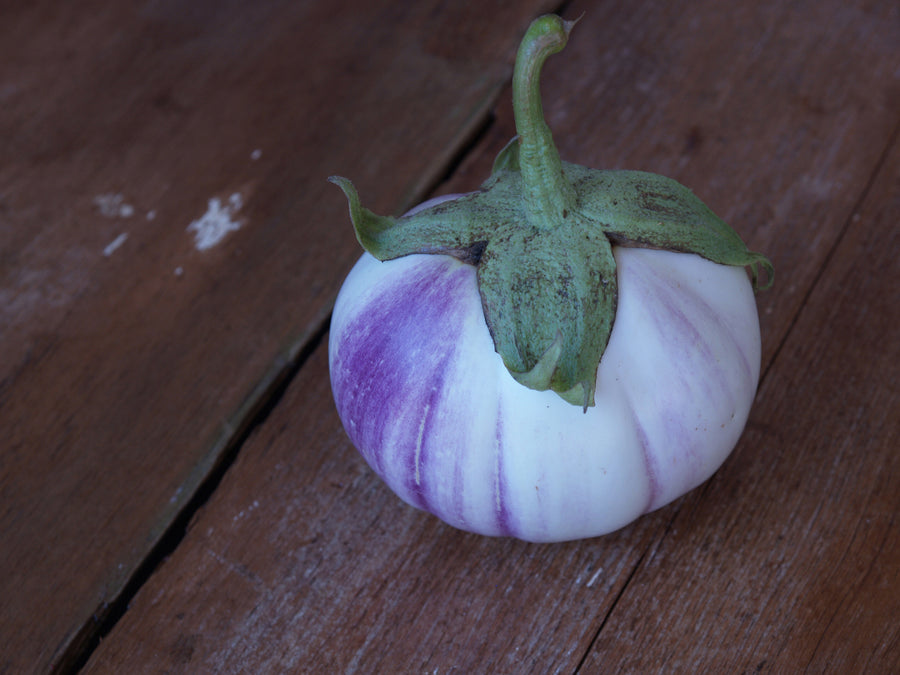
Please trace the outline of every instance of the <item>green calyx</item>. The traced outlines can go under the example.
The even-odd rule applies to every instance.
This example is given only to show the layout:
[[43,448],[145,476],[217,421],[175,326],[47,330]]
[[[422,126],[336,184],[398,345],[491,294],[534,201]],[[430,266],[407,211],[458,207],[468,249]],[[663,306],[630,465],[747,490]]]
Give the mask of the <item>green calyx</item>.
[[[550,14],[533,21],[519,47],[513,79],[513,101],[518,135],[497,156],[491,176],[477,191],[400,218],[378,216],[362,206],[350,180],[330,177],[346,194],[357,238],[364,249],[382,261],[417,253],[448,254],[475,266],[484,314],[495,346],[510,374],[523,385],[536,390],[553,390],[569,403],[586,408],[593,405],[598,367],[613,327],[618,294],[613,245],[652,248],[697,254],[716,263],[749,267],[755,288],[768,288],[773,282],[773,265],[764,255],[750,251],[739,236],[686,188],[670,178],[644,172],[595,170],[561,161],[543,116],[538,85],[541,68],[547,57],[563,49],[573,24]],[[765,269],[766,285],[759,285],[759,268]]]

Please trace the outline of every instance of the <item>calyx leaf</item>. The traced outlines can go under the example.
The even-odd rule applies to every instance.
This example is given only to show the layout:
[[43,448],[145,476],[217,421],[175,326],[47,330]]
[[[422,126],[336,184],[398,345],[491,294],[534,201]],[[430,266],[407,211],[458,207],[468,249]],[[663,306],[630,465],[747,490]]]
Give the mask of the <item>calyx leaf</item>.
[[[672,179],[653,173],[623,170],[613,171],[595,170],[564,162],[564,171],[573,182],[579,197],[579,210],[588,220],[598,223],[612,243],[623,246],[652,248],[697,254],[714,262],[736,266],[750,266],[755,288],[768,288],[774,280],[774,267],[764,255],[749,250],[736,232],[713,212],[686,187]],[[767,271],[767,284],[759,287],[757,264]]]
[[511,375],[525,387],[553,391],[570,403],[586,408],[593,405],[597,371],[613,327],[617,301],[617,280],[612,245],[645,247],[697,254],[717,263],[749,267],[757,288],[759,268],[765,269],[768,288],[773,280],[773,265],[764,255],[750,251],[736,233],[683,185],[663,176],[637,171],[603,171],[561,162],[542,114],[538,82],[544,60],[564,47],[573,24],[550,14],[534,20],[519,49],[513,81],[513,99],[518,135],[499,153],[490,178],[475,192],[398,218],[379,216],[363,207],[350,180],[338,177],[329,178],[346,193],[357,238],[364,249],[382,261],[416,253],[450,255],[475,266],[485,319],[496,349]]

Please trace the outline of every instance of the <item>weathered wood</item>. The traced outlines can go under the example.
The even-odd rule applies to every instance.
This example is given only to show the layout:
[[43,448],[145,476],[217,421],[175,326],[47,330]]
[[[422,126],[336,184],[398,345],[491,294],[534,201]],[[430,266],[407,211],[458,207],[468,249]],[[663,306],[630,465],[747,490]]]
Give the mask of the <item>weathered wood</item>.
[[126,672],[151,662],[157,668],[224,672],[289,672],[302,666],[309,672],[413,672],[424,668],[494,664],[501,671],[515,671],[521,657],[575,667],[593,638],[595,613],[607,610],[659,524],[659,518],[648,519],[608,538],[559,546],[540,546],[461,533],[403,505],[368,468],[348,442],[332,409],[324,347],[308,362],[266,425],[242,452],[208,506],[194,523],[185,541],[136,598],[121,625],[102,644],[87,672]]
[[890,155],[860,209],[847,223],[833,255],[765,379],[739,450],[707,486],[697,507],[680,511],[661,543],[645,558],[606,623],[585,665],[589,673],[600,667],[611,672],[689,671],[694,672],[782,672],[889,673],[900,667],[900,532],[896,523],[900,509],[900,390],[897,386],[897,365],[900,360],[900,259],[900,145],[895,138]]
[[[518,35],[546,2],[508,3],[373,2],[153,3],[88,2],[70,6],[42,0],[0,10],[0,428],[0,671],[39,671],[65,661],[165,531],[303,344],[323,325],[340,280],[356,256],[356,245],[334,223],[345,221],[346,206],[325,179],[331,172],[352,175],[369,202],[384,211],[406,206],[442,175],[452,158],[480,127],[510,72]],[[199,251],[188,225],[204,215],[212,198],[239,226],[214,247]]]
[[[764,380],[750,426],[735,453],[705,486],[609,537],[551,547],[480,538],[453,530],[403,505],[376,478],[346,441],[329,399],[324,345],[315,351],[264,426],[251,438],[180,546],[135,598],[128,612],[88,663],[88,672],[129,672],[151,662],[155,670],[194,671],[444,672],[769,671],[823,670],[889,672],[898,666],[897,513],[897,280],[898,156],[898,28],[889,3],[772,2],[723,6],[710,1],[684,7],[654,2],[572,5],[567,14],[586,12],[563,56],[548,61],[544,105],[564,158],[596,166],[640,168],[666,173],[686,183],[777,264],[777,289],[759,297],[764,336]],[[503,96],[496,124],[444,189],[452,192],[476,186],[513,130]]]

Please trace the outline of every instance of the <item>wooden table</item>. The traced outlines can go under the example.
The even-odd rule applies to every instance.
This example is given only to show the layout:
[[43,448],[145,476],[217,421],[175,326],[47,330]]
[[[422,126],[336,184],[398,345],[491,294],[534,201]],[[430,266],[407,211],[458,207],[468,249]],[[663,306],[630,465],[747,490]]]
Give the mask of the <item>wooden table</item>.
[[[551,2],[147,2],[12,0],[0,7],[0,671],[329,673],[772,672],[897,673],[900,669],[900,367],[900,12],[892,0],[713,1]],[[373,474],[347,440],[329,395],[326,338],[332,300],[359,251],[340,192],[324,180],[333,173],[350,176],[373,211],[398,212],[434,193],[474,189],[487,175],[495,153],[513,133],[509,83],[516,45],[532,17],[550,10],[581,19],[565,52],[547,62],[543,83],[545,110],[563,159],[597,167],[642,169],[670,175],[688,186],[777,265],[776,287],[758,296],[763,338],[762,379],[746,432],[722,469],[702,487],[612,535],[564,544],[538,545],[462,533],[402,504]]]

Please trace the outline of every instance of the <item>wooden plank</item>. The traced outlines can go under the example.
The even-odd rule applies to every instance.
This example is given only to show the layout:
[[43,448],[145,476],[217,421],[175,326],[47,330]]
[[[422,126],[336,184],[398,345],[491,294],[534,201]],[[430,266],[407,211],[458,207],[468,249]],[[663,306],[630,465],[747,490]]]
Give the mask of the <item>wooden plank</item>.
[[900,143],[896,143],[860,209],[850,220],[833,256],[766,378],[740,450],[707,487],[700,506],[680,511],[663,541],[643,560],[586,661],[586,671],[647,672],[656,670],[702,672],[786,672],[889,673],[900,667],[900,534],[898,530],[900,466],[900,392],[897,381],[900,352],[900,261]]
[[[39,671],[67,661],[159,539],[309,337],[321,328],[340,280],[356,256],[356,245],[334,223],[345,221],[346,206],[325,179],[331,172],[352,175],[369,202],[386,212],[407,205],[443,174],[450,159],[478,129],[509,74],[518,36],[543,3],[416,3],[401,7],[394,2],[124,3],[94,0],[71,7],[41,0],[0,9],[0,341],[0,443],[0,671]],[[241,226],[204,251],[188,224],[214,215],[216,198],[220,224]]]
[[331,405],[325,346],[316,351],[267,423],[244,450],[183,543],[135,599],[122,623],[104,640],[86,672],[127,672],[148,662],[160,670],[219,672],[290,672],[302,666],[308,672],[412,672],[452,664],[469,673],[467,666],[492,665],[501,673],[516,669],[520,656],[546,663],[575,663],[590,643],[594,613],[608,608],[659,522],[651,518],[612,536],[583,545],[540,546],[461,533],[403,505],[367,467],[357,452],[349,446]]
[[[87,672],[126,672],[148,662],[160,670],[319,670],[349,672],[574,672],[589,655],[587,672],[616,671],[605,660],[641,658],[629,648],[648,651],[643,670],[691,668],[676,657],[718,647],[728,664],[756,668],[761,651],[771,655],[763,669],[821,662],[836,654],[824,644],[812,655],[790,645],[814,610],[833,607],[834,624],[817,635],[864,649],[879,606],[873,599],[896,571],[896,540],[888,537],[895,513],[896,459],[876,478],[874,459],[846,481],[809,448],[800,448],[817,420],[809,403],[800,427],[784,413],[795,408],[798,382],[819,401],[835,395],[847,374],[835,359],[814,379],[803,368],[840,353],[817,342],[833,317],[818,311],[823,270],[845,275],[859,252],[840,257],[833,252],[874,173],[897,176],[895,165],[879,164],[898,125],[896,31],[888,7],[831,2],[784,3],[773,1],[722,5],[709,1],[684,9],[652,1],[569,7],[571,17],[587,10],[563,56],[548,61],[544,103],[564,158],[600,166],[625,166],[665,172],[685,182],[778,264],[777,290],[760,296],[768,376],[750,429],[725,467],[702,489],[606,538],[544,547],[460,533],[398,503],[350,448],[331,406],[323,347],[317,349],[263,428],[248,443],[178,549],[135,598],[128,612],[88,663]],[[827,589],[848,589],[832,603],[830,594],[812,597],[803,614],[791,612],[803,598],[777,598],[781,589],[814,590],[804,568],[763,557],[770,566],[747,572],[741,558],[756,541],[789,551],[799,532],[821,570],[836,566]],[[829,448],[881,453],[896,442],[896,427],[866,428],[855,410],[831,418]],[[506,104],[500,103],[497,123],[443,191],[472,189],[512,131]],[[867,305],[857,292],[889,288],[878,274],[893,269],[860,271],[841,304],[862,303],[854,316],[892,308],[885,297]],[[875,496],[840,527],[814,514],[840,512],[825,482],[858,505],[867,498],[853,488],[870,487]],[[883,187],[869,192],[870,213],[879,214],[891,192]],[[885,648],[874,663],[890,662],[897,636],[884,630]],[[877,361],[888,384],[897,370],[887,358]],[[692,646],[694,622],[707,629],[701,645]],[[629,631],[630,648],[615,646],[615,635]],[[683,612],[674,635],[660,617],[673,621]],[[841,623],[858,615],[866,620],[858,627]],[[748,583],[735,595],[735,574]],[[772,607],[760,607],[758,598],[773,598]],[[807,473],[821,480],[806,489]],[[853,394],[864,397],[862,377]],[[742,621],[754,626],[747,640]]]

